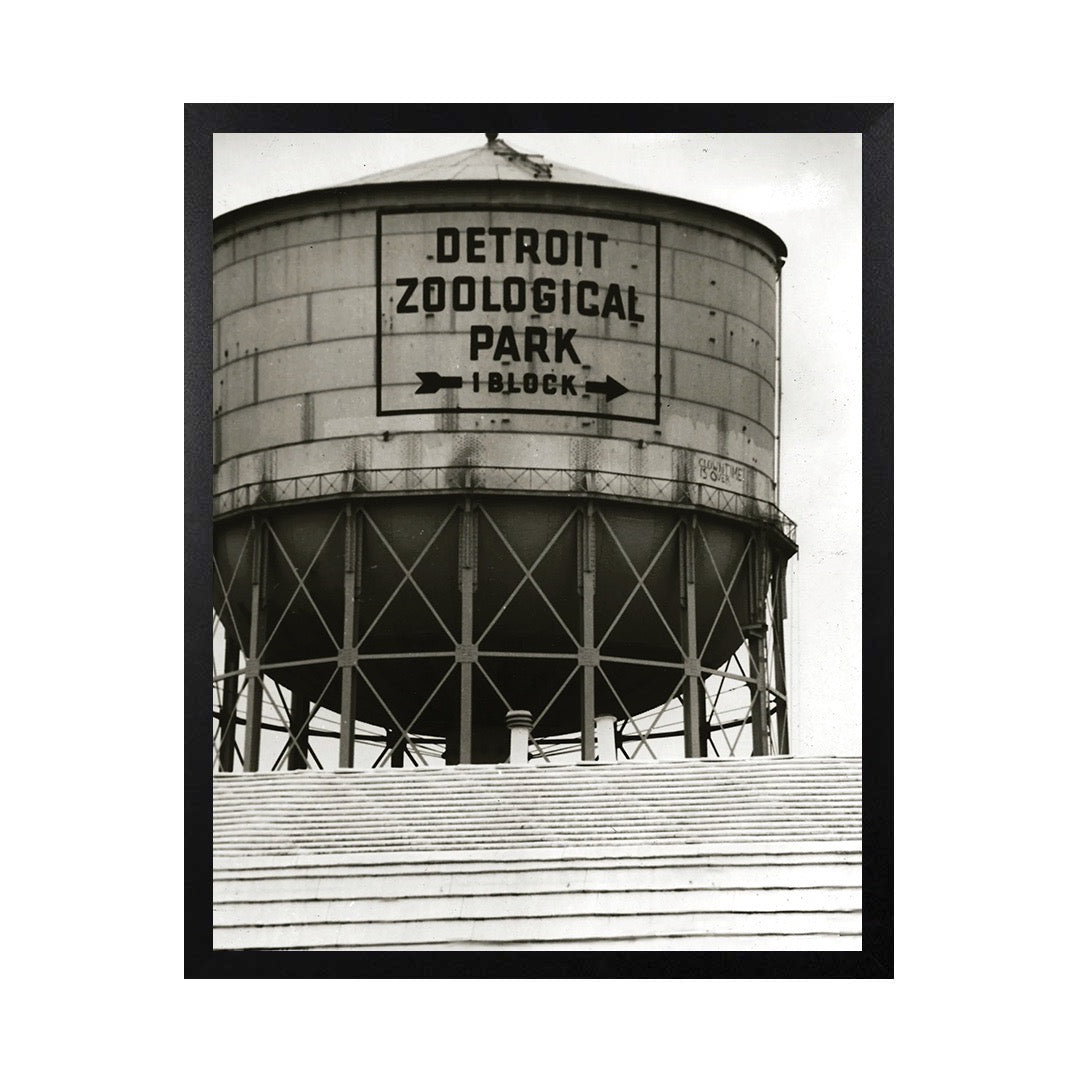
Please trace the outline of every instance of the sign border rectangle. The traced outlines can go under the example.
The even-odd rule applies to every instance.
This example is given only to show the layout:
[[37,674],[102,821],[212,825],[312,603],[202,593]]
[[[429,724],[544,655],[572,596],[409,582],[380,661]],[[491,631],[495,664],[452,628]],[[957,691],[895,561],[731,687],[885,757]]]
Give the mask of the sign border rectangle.
[[[661,223],[659,218],[599,211],[582,211],[530,204],[477,202],[411,206],[407,208],[376,209],[375,261],[376,295],[375,364],[376,416],[459,414],[515,414],[549,416],[584,417],[592,419],[615,420],[659,426],[661,417],[661,308],[660,281]],[[655,287],[654,413],[652,417],[630,416],[597,411],[478,407],[395,409],[384,409],[382,398],[382,265],[383,217],[406,214],[450,212],[461,211],[545,213],[551,215],[575,216],[634,222],[652,226],[655,232],[655,256],[654,263]]]

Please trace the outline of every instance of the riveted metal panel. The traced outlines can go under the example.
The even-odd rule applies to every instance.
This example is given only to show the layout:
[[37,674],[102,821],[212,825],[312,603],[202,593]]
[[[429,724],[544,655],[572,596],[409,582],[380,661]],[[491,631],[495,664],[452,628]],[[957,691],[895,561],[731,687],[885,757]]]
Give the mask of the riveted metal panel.
[[252,404],[255,400],[255,379],[256,357],[249,356],[219,368],[214,378],[213,397],[215,413],[225,413]]
[[257,260],[257,283],[259,299],[263,301],[289,295],[374,284],[372,242],[369,238],[351,238],[284,248],[259,256]]
[[725,261],[738,266],[745,266],[745,245],[732,236],[719,235],[705,228],[676,223],[668,226],[665,232],[665,242],[674,251],[680,251]]
[[775,279],[771,280],[760,279],[761,285],[759,295],[759,311],[755,321],[761,327],[769,331],[770,338],[774,338],[776,325],[777,285]]
[[775,345],[772,337],[759,326],[736,315],[729,315],[726,321],[727,333],[727,341],[725,347],[725,358],[735,364],[757,371],[771,382],[774,376]]
[[363,339],[317,343],[273,351],[260,356],[259,390],[261,399],[267,400],[307,391],[319,391],[373,385],[374,379],[372,346],[370,340]]
[[717,307],[712,308],[696,303],[689,303],[679,300],[665,300],[664,310],[668,317],[664,320],[663,345],[676,350],[718,358],[723,356],[722,342],[725,312]]
[[293,219],[286,223],[285,241],[289,246],[314,243],[338,238],[340,230],[340,216],[336,212]]
[[725,262],[675,251],[673,260],[674,276],[672,295],[683,302],[690,302],[711,310],[731,312],[749,320],[757,320],[760,312],[760,299],[761,280],[748,271]]
[[[456,468],[453,440],[458,432],[479,440],[477,456],[488,468],[573,468],[575,439],[595,441],[597,469],[644,471],[653,479],[673,478],[675,450],[735,463],[716,472],[718,486],[770,499],[774,444],[776,263],[785,250],[774,234],[743,217],[648,193],[552,184],[414,184],[348,188],[276,201],[226,215],[219,226],[214,351],[222,369],[258,354],[257,377],[238,366],[215,391],[224,416],[221,452],[256,461],[261,450],[273,450],[296,476],[349,465],[360,445],[372,468],[397,468],[416,460],[431,468]],[[587,257],[553,266],[532,258],[493,260],[493,229],[530,227],[540,232],[593,230],[605,234],[602,271],[625,286],[633,282],[644,323],[610,315],[462,310],[400,311],[399,265],[410,264],[417,280],[469,275],[498,292],[507,278],[521,278],[528,290],[545,277],[575,286],[600,276]],[[483,398],[483,411],[465,412],[478,398],[470,383],[473,371],[523,374],[529,364],[539,373],[574,371],[571,415],[549,411],[514,412],[524,395],[521,382]],[[513,325],[521,353],[527,328],[548,330],[546,367],[537,334],[531,362],[505,349],[499,358],[469,359],[471,327]],[[437,372],[449,340],[466,343],[460,383],[426,394],[416,372]],[[457,262],[439,261],[438,230],[449,228],[486,230],[472,261],[462,246]],[[251,422],[247,398],[264,404],[310,393],[309,442],[303,443],[302,411],[280,405]],[[560,323],[572,328],[577,364],[564,351],[561,368],[554,363],[552,332]],[[630,372],[616,398],[584,384],[600,384],[613,369]],[[402,414],[380,414],[378,365],[382,362],[382,396],[395,395]],[[247,262],[258,303],[230,310],[247,299]],[[378,352],[389,340],[396,351],[394,365]],[[221,492],[231,472],[219,469],[215,484]]]
[[305,295],[254,305],[220,319],[219,332],[223,363],[256,352],[262,352],[308,341],[308,300]]
[[376,211],[370,210],[361,210],[345,211],[340,214],[340,238],[359,237],[374,237],[376,233]]
[[267,444],[267,432],[273,432],[275,437],[284,443],[298,442],[302,439],[303,419],[303,397],[294,397],[256,404],[228,415],[228,422],[222,424],[222,458],[228,458],[248,453]]
[[312,297],[312,314],[311,337],[313,342],[332,339],[366,337],[374,341],[372,332],[375,322],[375,307],[376,291],[374,287],[317,292]]
[[240,309],[250,306],[255,303],[255,260],[247,259],[224,268],[214,275],[213,284],[213,310],[218,318]]
[[672,254],[673,277],[665,294],[687,301],[740,313],[756,320],[758,313],[757,299],[760,286],[768,286],[774,277],[762,277],[752,271],[715,257],[674,250]]
[[357,418],[364,415],[364,411],[372,407],[374,400],[374,388],[372,386],[329,393],[322,393],[314,395],[314,426],[315,438],[337,437],[364,434],[363,425]]
[[214,245],[213,252],[213,270],[216,271],[231,264],[234,260],[234,240],[230,238]]
[[237,259],[248,258],[272,250],[286,246],[286,229],[284,223],[273,223],[239,231],[234,238],[234,252]]
[[[724,403],[741,400],[757,402],[762,389],[771,397],[773,387],[756,373],[725,362],[720,359],[681,353],[678,364],[673,368],[673,380],[670,389],[670,396],[722,407]],[[752,417],[759,419],[756,406]]]

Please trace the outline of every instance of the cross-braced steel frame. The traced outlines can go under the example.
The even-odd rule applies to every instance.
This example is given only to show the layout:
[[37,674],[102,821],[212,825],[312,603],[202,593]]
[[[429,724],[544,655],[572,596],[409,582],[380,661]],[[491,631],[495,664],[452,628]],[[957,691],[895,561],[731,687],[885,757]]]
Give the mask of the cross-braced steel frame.
[[[507,711],[519,707],[512,673],[515,661],[552,663],[551,693],[534,710],[536,732],[555,709],[564,721],[569,699],[576,696],[571,734],[532,736],[529,756],[551,762],[569,755],[595,760],[597,699],[615,703],[617,752],[625,758],[659,757],[680,734],[683,757],[745,755],[788,754],[788,705],[784,647],[785,567],[794,546],[770,523],[738,519],[741,550],[722,566],[709,539],[707,524],[717,516],[699,508],[664,508],[665,534],[646,560],[630,551],[611,512],[617,504],[593,497],[560,498],[561,516],[538,552],[523,553],[484,497],[465,495],[447,502],[439,522],[419,549],[403,554],[362,495],[333,504],[336,510],[311,558],[290,553],[270,509],[249,515],[242,550],[228,570],[215,556],[215,701],[214,767],[220,771],[325,767],[311,737],[336,740],[338,768],[472,763],[477,689]],[[374,643],[402,593],[419,599],[443,645],[396,653]],[[557,647],[541,651],[499,648],[499,621],[520,594],[559,627]],[[450,537],[456,541],[458,606],[451,620],[419,576],[431,552]],[[480,618],[475,601],[479,577],[477,535],[483,529],[489,555],[513,569],[516,582],[497,611]],[[546,559],[570,535],[576,546],[576,618],[569,618],[542,577]],[[389,557],[399,579],[376,609],[358,617],[364,593],[361,552],[365,538]],[[301,603],[320,625],[309,655],[276,661],[267,658],[287,615]],[[655,658],[620,653],[616,628],[635,612],[650,611],[668,655]],[[427,683],[405,712],[375,674],[380,665],[402,661],[427,664]],[[622,673],[644,668],[667,681],[664,704],[637,713],[624,700]],[[334,536],[340,541],[340,596],[321,606],[308,583]],[[605,595],[606,621],[598,623],[598,540],[622,575],[624,596]],[[677,552],[678,619],[658,591],[654,567]],[[291,667],[325,672],[318,694],[285,691]],[[434,709],[446,716],[448,694],[456,698],[453,731],[441,737],[423,733]],[[279,588],[287,581],[290,596],[271,621],[266,597],[271,554]],[[721,664],[707,661],[721,635],[739,643]],[[271,761],[261,760],[263,731],[285,736]],[[336,718],[323,704],[332,689],[341,710]]]

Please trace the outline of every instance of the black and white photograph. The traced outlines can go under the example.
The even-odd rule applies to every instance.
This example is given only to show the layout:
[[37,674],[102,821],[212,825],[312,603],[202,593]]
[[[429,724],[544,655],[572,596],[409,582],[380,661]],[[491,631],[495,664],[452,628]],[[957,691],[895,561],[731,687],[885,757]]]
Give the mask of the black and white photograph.
[[[297,11],[236,4],[159,10],[16,10],[8,148],[7,673],[5,887],[11,1073],[294,1077],[301,1072],[637,1077],[978,1075],[1056,1076],[1068,1068],[1076,585],[1067,558],[1074,485],[1075,182],[1064,22],[948,11],[933,23],[864,9],[322,5]],[[591,97],[597,104],[488,104],[494,96]]]
[[[187,761],[201,760],[212,911],[208,950],[222,969],[272,955],[425,953],[461,968],[502,953],[611,973],[619,960],[734,975],[776,972],[889,976],[892,926],[878,886],[868,929],[864,894],[889,874],[890,726],[864,732],[864,632],[891,617],[865,590],[866,311],[889,317],[888,275],[867,307],[865,221],[884,239],[886,218],[867,213],[867,187],[891,190],[890,106],[853,107],[886,126],[868,173],[864,130],[783,130],[684,131],[360,131],[272,130],[257,106],[235,107],[200,159],[213,210],[195,378],[207,496],[203,716]],[[891,352],[876,356],[882,401],[888,402]]]

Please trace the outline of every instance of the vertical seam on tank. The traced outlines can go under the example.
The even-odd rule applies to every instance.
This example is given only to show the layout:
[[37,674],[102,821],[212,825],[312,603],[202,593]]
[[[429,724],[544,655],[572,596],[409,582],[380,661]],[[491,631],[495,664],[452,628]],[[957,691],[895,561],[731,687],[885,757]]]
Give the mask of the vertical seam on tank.
[[374,357],[375,365],[376,416],[383,415],[382,388],[382,321],[381,284],[382,268],[381,264],[382,226],[382,209],[375,208],[375,241],[374,248],[375,270],[375,353]]
[[662,286],[660,277],[661,271],[661,227],[659,219],[654,221],[655,239],[655,275],[656,331],[654,382],[655,402],[655,416],[654,425],[660,425],[661,412],[661,326]]
[[302,434],[302,442],[310,442],[314,440],[314,419],[313,394],[310,392],[306,392],[303,397]]

